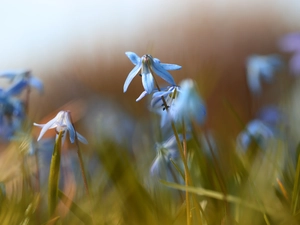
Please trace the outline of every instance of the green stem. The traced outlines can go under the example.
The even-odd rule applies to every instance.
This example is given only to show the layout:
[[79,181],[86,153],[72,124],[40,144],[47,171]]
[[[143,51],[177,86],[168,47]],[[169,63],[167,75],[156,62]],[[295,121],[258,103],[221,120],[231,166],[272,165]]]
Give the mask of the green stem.
[[64,131],[60,131],[56,140],[53,152],[50,166],[49,177],[49,184],[48,189],[49,187],[48,197],[49,211],[50,217],[54,214],[56,206],[57,206],[58,198],[58,188],[60,169],[61,149],[62,142],[62,138]]
[[295,176],[293,189],[292,194],[292,199],[291,203],[292,201],[291,207],[292,205],[292,212],[294,216],[297,210],[297,206],[299,195],[299,184],[300,168],[300,155],[299,153],[298,158],[296,170]]
[[70,115],[70,119],[73,127],[75,131],[75,143],[77,147],[77,156],[78,154],[80,168],[83,179],[86,192],[89,197],[90,195],[87,179],[86,176],[85,169],[83,161],[83,159],[80,149],[78,140],[77,135],[76,129],[74,124],[72,120],[71,114],[69,111]]
[[[187,161],[187,148],[186,139],[185,124],[183,119],[182,118],[183,130],[183,152],[186,163]],[[186,205],[187,211],[186,209],[187,217],[187,225],[190,225],[191,223],[190,210],[190,206],[189,193],[190,192],[186,191]],[[185,173],[185,184],[187,188],[189,185],[189,181],[187,171],[188,171],[186,168]]]
[[[188,188],[189,183],[190,184],[192,185],[192,182],[190,178],[190,174],[188,169],[187,160],[185,156],[184,150],[179,137],[177,130],[173,121],[171,121],[171,124],[172,128],[179,150],[180,155],[184,165],[184,170],[185,178],[184,176],[185,184]],[[189,195],[187,190],[186,192],[186,205],[187,221],[187,225],[190,225],[190,208]],[[162,100],[167,113],[169,113],[168,108],[168,106],[164,97],[165,96],[161,96]],[[154,81],[157,88],[160,92],[160,88],[154,76]],[[198,212],[196,213],[200,215],[199,206],[197,203],[195,206]],[[195,196],[193,195],[192,195],[194,203],[195,202],[196,202]],[[186,150],[186,145],[185,147],[185,152]]]

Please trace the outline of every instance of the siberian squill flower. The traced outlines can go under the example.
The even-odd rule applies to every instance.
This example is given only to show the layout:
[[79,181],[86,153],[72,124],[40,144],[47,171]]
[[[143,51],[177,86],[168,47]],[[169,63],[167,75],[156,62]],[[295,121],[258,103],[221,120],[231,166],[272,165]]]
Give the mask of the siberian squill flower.
[[172,110],[170,110],[170,113],[173,120],[175,122],[181,123],[183,121],[188,124],[189,122],[193,120],[199,124],[203,124],[206,118],[206,108],[203,101],[200,96],[197,90],[197,86],[195,82],[194,81],[190,79],[186,79],[181,82],[180,87],[180,92],[174,105]]
[[248,123],[244,131],[240,133],[237,139],[238,144],[239,144],[244,151],[246,151],[249,147],[251,143],[256,143],[261,149],[265,149],[267,146],[269,140],[274,137],[274,133],[272,129],[266,124],[260,120],[256,119]]
[[123,89],[124,92],[126,92],[128,88],[129,85],[133,79],[138,73],[141,70],[142,83],[145,91],[148,95],[149,94],[153,92],[155,83],[154,80],[152,73],[152,71],[158,75],[160,77],[172,85],[175,85],[175,82],[172,76],[167,70],[177,70],[181,69],[181,66],[175,64],[171,64],[161,63],[159,59],[155,58],[148,54],[144,55],[140,57],[136,54],[132,52],[127,52],[125,53],[130,60],[135,66],[131,71],[127,77],[124,84]]
[[173,110],[175,103],[176,105],[177,98],[180,92],[180,87],[176,85],[172,86],[170,86],[154,93],[153,92],[152,99],[150,104],[151,106],[151,110],[155,111],[157,113],[161,116],[161,127],[165,126],[168,122],[171,122],[171,113],[169,113]]
[[279,46],[282,51],[294,53],[289,62],[289,67],[293,74],[296,75],[300,75],[300,33],[290,33],[292,34],[285,35],[279,42]]
[[253,55],[247,58],[247,80],[250,91],[254,94],[260,94],[262,89],[261,84],[261,79],[268,83],[272,81],[275,71],[279,69],[282,65],[282,63],[280,57],[276,55],[258,56],[260,55]]
[[24,105],[22,101],[19,99],[11,96],[5,91],[7,90],[0,89],[0,140],[7,141],[11,139],[15,133],[15,132],[19,130],[25,117]]
[[34,123],[34,125],[42,128],[42,129],[38,138],[37,141],[39,141],[48,129],[50,129],[55,128],[57,133],[63,131],[63,134],[64,140],[67,132],[69,132],[69,136],[71,143],[74,143],[76,135],[79,141],[85,144],[88,144],[87,140],[81,135],[77,132],[75,130],[73,126],[71,121],[70,112],[68,111],[61,111],[56,115],[57,116],[48,122],[49,123],[44,124],[40,124]]
[[172,174],[172,170],[173,166],[171,162],[171,159],[175,161],[179,158],[178,146],[177,145],[175,136],[174,135],[164,142],[160,144],[156,143],[156,150],[157,154],[155,159],[151,166],[150,173],[153,176],[158,176],[158,177],[170,180],[174,180],[174,178]]
[[8,70],[4,71],[0,71],[0,77],[6,78],[10,79],[12,83],[10,87],[6,90],[9,95],[17,95],[21,93],[24,89],[25,88],[29,86],[35,88],[40,92],[44,91],[43,90],[43,83],[37,78],[33,76],[32,75],[30,70]]

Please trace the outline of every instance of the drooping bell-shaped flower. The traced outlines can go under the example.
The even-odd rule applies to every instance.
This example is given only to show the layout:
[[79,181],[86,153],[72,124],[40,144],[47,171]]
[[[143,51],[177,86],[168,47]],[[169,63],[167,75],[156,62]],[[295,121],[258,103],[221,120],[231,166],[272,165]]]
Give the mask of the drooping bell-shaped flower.
[[177,70],[181,68],[181,66],[175,64],[171,64],[161,63],[159,59],[155,58],[148,54],[144,55],[140,57],[136,54],[132,52],[126,52],[125,54],[127,55],[130,60],[135,66],[131,71],[127,77],[124,84],[123,89],[124,92],[126,92],[128,88],[129,85],[133,79],[139,72],[141,70],[142,83],[145,91],[148,94],[152,93],[154,89],[155,84],[154,79],[152,73],[152,71],[158,75],[160,77],[172,85],[175,85],[175,82],[172,76],[167,70]]
[[85,144],[88,144],[87,140],[81,135],[77,132],[75,130],[72,123],[69,111],[61,111],[56,115],[57,116],[48,122],[49,123],[44,124],[40,124],[34,123],[35,126],[38,126],[42,128],[42,129],[39,136],[37,140],[39,141],[45,133],[47,130],[55,128],[57,133],[61,132],[61,131],[65,133],[63,133],[64,139],[66,136],[67,131],[69,134],[70,142],[73,143],[75,142],[75,136],[81,142]]
[[279,56],[277,55],[269,55],[265,56],[253,55],[247,58],[247,78],[248,86],[250,90],[252,93],[257,95],[261,93],[261,80],[270,83],[273,79],[276,70],[277,70],[282,66],[282,62]]

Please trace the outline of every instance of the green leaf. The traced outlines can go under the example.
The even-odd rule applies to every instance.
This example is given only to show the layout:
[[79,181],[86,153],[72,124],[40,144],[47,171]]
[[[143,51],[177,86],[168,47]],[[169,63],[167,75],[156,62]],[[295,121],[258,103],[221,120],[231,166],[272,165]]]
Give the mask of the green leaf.
[[260,212],[265,213],[265,206],[264,208],[259,205],[258,205],[244,201],[242,199],[235,196],[230,195],[226,195],[226,196],[222,193],[211,190],[207,190],[203,188],[197,187],[186,187],[186,186],[168,182],[163,180],[160,180],[161,183],[171,188],[190,192],[196,194],[200,196],[204,196],[212,198],[219,200],[225,201],[236,204],[242,205],[244,206]]
[[89,215],[85,212],[76,204],[63,193],[62,191],[58,190],[58,196],[65,205],[65,206],[69,208],[71,212],[72,212],[85,224],[93,224],[92,219]]

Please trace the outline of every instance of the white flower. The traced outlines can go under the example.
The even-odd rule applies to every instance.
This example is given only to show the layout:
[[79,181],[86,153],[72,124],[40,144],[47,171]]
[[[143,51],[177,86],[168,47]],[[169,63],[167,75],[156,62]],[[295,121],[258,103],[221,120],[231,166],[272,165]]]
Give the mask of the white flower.
[[42,127],[42,129],[39,136],[37,140],[39,141],[48,129],[56,128],[56,132],[58,133],[62,131],[64,132],[64,139],[66,135],[67,130],[69,132],[69,136],[71,143],[74,143],[75,139],[75,136],[81,142],[85,144],[88,144],[87,140],[81,135],[77,132],[75,130],[71,121],[70,112],[68,111],[61,111],[56,115],[57,116],[48,122],[49,123],[44,124],[40,124],[34,123],[35,127],[36,126]]

